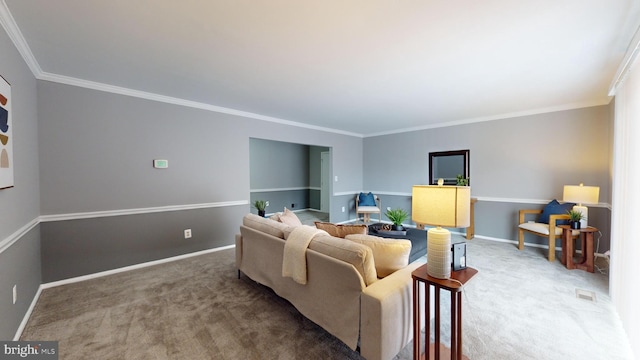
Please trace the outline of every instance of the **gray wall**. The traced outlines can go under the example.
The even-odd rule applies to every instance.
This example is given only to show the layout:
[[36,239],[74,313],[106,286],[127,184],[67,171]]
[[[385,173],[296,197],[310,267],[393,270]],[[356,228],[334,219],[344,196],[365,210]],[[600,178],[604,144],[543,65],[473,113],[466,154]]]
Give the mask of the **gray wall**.
[[[541,202],[555,198],[562,200],[563,185],[582,183],[600,187],[600,203],[609,204],[611,200],[610,160],[612,127],[610,105],[557,112],[462,125],[365,138],[364,143],[364,188],[381,194],[385,208],[391,204],[410,204],[406,199],[406,194],[410,194],[412,185],[428,183],[428,152],[470,149],[470,172],[472,195],[481,199],[476,205],[476,235],[498,239],[517,240],[517,210],[523,208],[542,208]],[[602,232],[600,251],[609,250],[610,218],[610,209],[590,206],[590,224],[599,228]],[[526,242],[545,243],[542,239],[527,236]],[[400,197],[392,201],[390,197]]]
[[[0,249],[17,239],[11,246],[0,252],[0,320],[0,339],[7,340],[12,339],[34,296],[41,282],[40,273],[40,230],[37,225],[22,236],[18,236],[21,229],[28,229],[30,224],[35,224],[39,215],[39,193],[37,111],[36,92],[36,80],[5,32],[0,29],[0,73],[11,85],[13,132],[14,173],[14,187],[0,191]],[[16,305],[12,304],[12,286],[17,285],[18,299]]]
[[[42,212],[49,221],[42,225],[43,275],[47,282],[195,251],[204,248],[233,244],[243,214],[250,212],[250,138],[254,138],[331,147],[334,155],[333,172],[340,175],[340,181],[333,184],[334,191],[352,191],[362,186],[362,167],[354,169],[351,164],[360,164],[362,157],[362,138],[184,107],[48,82],[40,81],[38,85],[40,148]],[[226,202],[243,203],[238,205],[168,212],[79,219],[74,213],[103,212],[199,204],[220,204]],[[152,168],[152,159],[169,159],[169,169],[160,170]],[[185,228],[193,229],[193,239],[184,239],[182,233]],[[64,214],[71,214],[69,220],[65,220]]]
[[[329,151],[329,148],[261,139],[250,139],[250,146],[251,202],[258,200],[267,200],[270,204],[266,209],[267,214],[283,211],[284,207],[295,210],[304,209],[320,209],[321,164],[320,157],[321,151]],[[252,208],[252,212],[257,213],[257,210]]]

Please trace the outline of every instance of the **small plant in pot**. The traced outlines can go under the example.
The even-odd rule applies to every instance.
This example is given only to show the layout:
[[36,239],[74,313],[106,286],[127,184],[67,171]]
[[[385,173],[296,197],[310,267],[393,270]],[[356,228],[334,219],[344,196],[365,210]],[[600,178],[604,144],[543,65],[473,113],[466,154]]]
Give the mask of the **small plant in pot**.
[[570,218],[569,221],[572,229],[580,229],[581,226],[580,221],[584,218],[583,214],[579,211],[573,210],[567,211]]
[[255,200],[252,206],[258,210],[258,215],[262,217],[264,217],[266,212],[265,213],[266,204],[267,206],[266,201],[262,200]]
[[463,175],[459,174],[457,175],[456,176],[456,185],[459,186],[468,186],[470,178],[469,177],[465,178],[464,177]]
[[403,209],[399,208],[394,208],[396,209],[391,209],[386,211],[385,215],[393,224],[393,230],[401,231],[405,229],[402,225],[402,224],[407,218],[408,217],[408,213]]

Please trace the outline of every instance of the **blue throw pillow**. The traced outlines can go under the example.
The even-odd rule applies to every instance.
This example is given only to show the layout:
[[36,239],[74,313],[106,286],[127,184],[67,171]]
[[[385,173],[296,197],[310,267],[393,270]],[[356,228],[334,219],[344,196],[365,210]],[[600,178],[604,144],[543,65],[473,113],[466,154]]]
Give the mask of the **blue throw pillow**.
[[376,206],[374,195],[370,192],[367,194],[365,194],[361,192],[359,195],[359,206]]
[[[561,214],[567,214],[569,210],[571,210],[575,204],[573,203],[565,203],[561,204],[555,199],[550,202],[544,207],[542,212],[538,219],[538,222],[548,224],[550,219],[550,215]],[[565,225],[570,222],[567,220],[558,220],[555,225]]]

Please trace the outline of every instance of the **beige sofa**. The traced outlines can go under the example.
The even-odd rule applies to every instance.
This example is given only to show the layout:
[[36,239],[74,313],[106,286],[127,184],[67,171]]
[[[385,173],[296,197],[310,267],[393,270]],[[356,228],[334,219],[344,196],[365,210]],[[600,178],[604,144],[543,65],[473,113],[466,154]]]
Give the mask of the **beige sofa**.
[[326,235],[317,235],[310,243],[306,253],[307,269],[307,282],[304,286],[281,274],[285,241],[294,227],[249,213],[244,218],[236,239],[236,261],[239,277],[241,272],[255,281],[271,288],[277,294],[292,303],[303,315],[317,324],[355,350],[359,347],[362,356],[370,360],[391,359],[410,342],[413,336],[412,287],[411,272],[426,262],[425,256],[381,279],[377,277],[372,249],[366,245]]

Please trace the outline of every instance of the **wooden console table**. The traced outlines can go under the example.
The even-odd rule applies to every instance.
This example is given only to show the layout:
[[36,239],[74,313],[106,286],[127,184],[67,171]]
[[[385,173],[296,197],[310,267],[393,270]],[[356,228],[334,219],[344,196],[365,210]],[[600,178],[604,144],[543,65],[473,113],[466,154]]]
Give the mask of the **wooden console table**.
[[[475,235],[475,230],[474,211],[475,203],[478,201],[477,198],[471,198],[470,201],[470,223],[469,227],[466,228],[466,239],[469,240],[473,239]],[[416,228],[424,230],[425,227],[424,224],[416,223]]]
[[[414,334],[413,338],[414,344],[414,360],[421,359],[441,359],[441,354],[453,360],[460,360],[467,359],[462,353],[462,286],[479,272],[470,266],[462,270],[452,271],[450,279],[440,279],[429,276],[427,272],[428,263],[412,271],[413,285],[413,320]],[[451,350],[440,343],[440,289],[448,290],[451,295]],[[420,307],[420,282],[425,285],[425,318],[427,322],[425,338],[426,349],[424,355],[421,350]],[[431,326],[429,321],[430,317],[430,286],[435,287],[435,322],[434,326],[435,336],[435,344],[430,343]]]
[[[597,228],[589,226],[585,228],[577,229],[572,229],[570,225],[558,225],[558,227],[562,228],[562,251],[561,262],[569,269],[579,269],[593,273],[594,271],[594,241],[593,234],[599,230]],[[577,263],[574,262],[574,255],[575,251],[574,244],[574,240],[572,236],[573,231],[579,231],[580,233],[582,255],[581,260]]]

